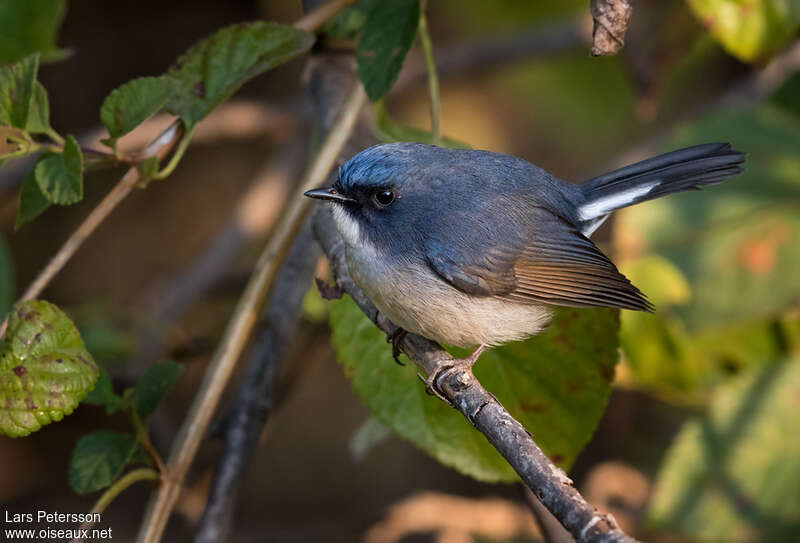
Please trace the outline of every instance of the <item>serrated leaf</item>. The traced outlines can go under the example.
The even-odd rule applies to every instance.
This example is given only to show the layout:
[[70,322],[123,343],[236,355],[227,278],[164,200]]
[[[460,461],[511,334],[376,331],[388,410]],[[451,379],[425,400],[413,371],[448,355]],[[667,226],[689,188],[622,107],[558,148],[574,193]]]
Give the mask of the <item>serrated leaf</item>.
[[102,105],[100,114],[102,122],[109,132],[112,142],[126,134],[132,130],[163,107],[173,91],[173,83],[171,78],[163,77],[143,77],[129,81],[111,92],[105,99]]
[[174,386],[184,369],[182,365],[173,361],[166,361],[152,365],[139,379],[135,385],[133,398],[139,414],[143,417],[147,417],[153,413],[158,405]]
[[7,244],[4,238],[0,237],[0,319],[5,318],[9,311],[14,300],[14,269],[12,257]]
[[741,60],[749,62],[765,58],[787,43],[800,27],[800,4],[794,1],[778,0],[686,0],[695,15],[709,30],[711,34],[727,51]]
[[68,135],[64,145],[63,153],[50,153],[42,157],[36,165],[34,172],[38,186],[42,193],[50,202],[61,205],[71,205],[83,199],[83,157],[79,146],[73,135]]
[[99,368],[99,375],[94,387],[88,394],[82,403],[93,405],[101,405],[106,407],[106,414],[113,414],[119,408],[121,401],[121,397],[114,393],[111,379],[109,374],[105,368],[101,366]]
[[66,9],[66,2],[62,0],[4,0],[0,5],[0,64],[12,63],[32,53],[40,53],[44,59],[54,59],[63,56],[63,52],[59,51],[55,44],[55,35],[63,19]]
[[30,107],[35,85],[39,59],[38,55],[31,55],[14,64],[0,67],[0,123],[24,130],[27,124]]
[[650,520],[655,526],[677,531],[697,541],[728,543],[759,541],[780,542],[795,541],[800,529],[800,440],[796,437],[800,424],[800,411],[797,407],[800,396],[800,362],[795,360],[769,366],[740,378],[719,389],[707,415],[686,422],[668,451],[657,479],[649,513]]
[[314,41],[313,34],[276,23],[259,21],[234,25],[224,28],[190,48],[165,75],[173,82],[175,91],[167,103],[166,110],[180,117],[190,128],[219,104],[224,101],[250,79],[309,50]]
[[69,484],[73,491],[79,494],[87,494],[105,488],[115,481],[121,474],[126,465],[132,460],[139,446],[135,435],[118,433],[109,431],[96,431],[82,437],[78,441],[73,451],[69,466]]
[[[433,144],[433,137],[432,133],[413,127],[397,123],[390,117],[382,99],[374,103],[375,124],[377,131],[377,137],[383,142],[415,142],[429,144]],[[463,142],[446,137],[442,137],[441,145],[448,148],[470,149],[471,146]]]
[[[558,465],[567,468],[589,440],[606,405],[617,360],[618,315],[616,311],[600,309],[566,310],[558,312],[553,322],[543,334],[522,342],[511,343],[484,353],[475,368],[477,377],[536,438],[537,443]],[[394,362],[384,336],[361,312],[348,297],[331,303],[331,323],[337,356],[353,386],[363,401],[381,422],[446,465],[484,481],[515,481],[516,475],[507,463],[486,440],[462,415],[434,397],[427,395],[412,366],[402,367]]]
[[20,189],[19,196],[18,212],[15,224],[15,230],[34,219],[50,207],[51,203],[42,193],[36,180],[34,168],[26,177]]
[[37,81],[35,80],[28,115],[26,130],[30,133],[34,134],[45,133],[50,129],[49,112],[49,102],[46,89]]
[[13,437],[24,436],[71,413],[94,385],[98,376],[98,370],[91,356],[86,350],[77,328],[59,308],[45,301],[35,300],[17,304],[11,311],[5,338],[0,347],[0,433]]
[[358,71],[367,94],[372,101],[376,101],[386,94],[398,76],[406,56],[415,38],[419,21],[419,0],[368,0],[364,5],[366,20],[358,43],[357,54]]

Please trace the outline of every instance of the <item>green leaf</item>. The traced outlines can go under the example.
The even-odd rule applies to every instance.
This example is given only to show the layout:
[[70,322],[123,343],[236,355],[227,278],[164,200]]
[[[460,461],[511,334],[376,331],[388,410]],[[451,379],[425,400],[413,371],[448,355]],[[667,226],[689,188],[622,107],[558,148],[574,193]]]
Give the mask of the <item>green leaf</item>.
[[313,34],[275,23],[259,21],[234,25],[224,28],[190,48],[165,75],[174,85],[175,91],[167,103],[167,110],[180,117],[190,128],[218,105],[228,98],[250,79],[309,50],[314,41]]
[[83,199],[83,158],[79,145],[73,136],[68,135],[64,147],[63,154],[49,153],[40,159],[35,168],[35,175],[38,186],[42,193],[50,202],[61,205],[73,204]]
[[0,319],[4,318],[8,313],[14,300],[14,269],[12,257],[7,244],[4,238],[0,237]]
[[38,55],[31,55],[14,64],[0,67],[0,123],[24,130],[27,126],[32,98],[33,98],[39,59]]
[[[433,137],[432,133],[413,127],[397,123],[390,117],[382,99],[374,103],[375,124],[377,131],[377,137],[383,142],[416,142],[420,143],[433,144]],[[470,149],[471,146],[463,142],[442,136],[442,145],[449,148]]]
[[124,468],[134,456],[139,446],[135,435],[118,433],[109,431],[97,431],[86,435],[79,439],[73,451],[69,466],[69,484],[73,491],[79,494],[87,494],[104,488],[110,485],[121,475]]
[[[475,368],[477,377],[536,438],[538,444],[560,466],[568,468],[591,437],[609,396],[617,357],[618,316],[616,311],[600,309],[564,310],[557,312],[553,322],[543,334],[521,342],[511,343],[484,353]],[[338,359],[356,391],[380,422],[433,456],[442,463],[483,481],[515,481],[516,475],[507,463],[486,440],[462,415],[434,397],[427,395],[413,367],[401,367],[394,362],[384,336],[361,312],[348,297],[331,302],[331,325]]]
[[365,4],[366,18],[357,49],[358,71],[367,94],[372,101],[376,101],[386,94],[396,79],[416,35],[419,19],[419,0],[368,0]]
[[55,35],[63,19],[66,9],[66,2],[62,0],[6,0],[0,3],[0,64],[5,64],[17,61],[27,55],[34,53],[39,53],[47,60],[59,58],[65,54],[55,46]]
[[172,361],[166,361],[152,365],[137,381],[134,391],[134,402],[141,417],[147,417],[153,413],[161,401],[174,386],[184,369],[183,365]]
[[0,347],[0,433],[13,437],[24,436],[71,413],[94,385],[98,377],[98,370],[90,354],[86,351],[78,330],[66,315],[55,306],[45,301],[34,300],[17,304],[12,310],[5,338]]
[[49,102],[46,89],[37,81],[35,81],[33,88],[26,126],[27,132],[35,134],[44,133],[50,130],[49,111]]
[[775,0],[686,0],[695,15],[709,30],[712,36],[730,53],[743,61],[750,62],[765,58],[785,45],[796,33],[800,27],[800,5],[797,1]]
[[[17,218],[15,224],[15,229],[19,228],[23,225],[31,221],[49,208],[51,204],[41,191],[37,182],[34,168],[26,177],[20,189]],[[45,158],[41,156],[40,161]]]
[[658,476],[649,512],[650,521],[656,526],[679,532],[693,540],[726,543],[758,541],[795,541],[800,528],[800,440],[796,437],[800,424],[800,410],[797,406],[800,395],[800,362],[795,360],[770,366],[740,378],[719,390],[707,415],[686,422],[668,451]]
[[163,107],[173,91],[173,83],[171,79],[163,77],[143,77],[132,80],[115,89],[107,96],[102,105],[100,114],[102,122],[109,132],[112,142],[131,131],[144,121]]
[[89,393],[83,401],[83,403],[91,405],[102,405],[106,407],[106,414],[112,414],[118,410],[122,401],[121,397],[114,393],[111,379],[109,373],[104,367],[100,366],[98,379],[94,387]]

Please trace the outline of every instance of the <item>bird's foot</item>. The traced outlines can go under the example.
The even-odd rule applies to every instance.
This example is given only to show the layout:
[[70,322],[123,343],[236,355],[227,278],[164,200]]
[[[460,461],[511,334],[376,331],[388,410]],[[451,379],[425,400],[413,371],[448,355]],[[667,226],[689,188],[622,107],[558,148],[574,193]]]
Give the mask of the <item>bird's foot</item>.
[[439,384],[440,380],[455,372],[466,370],[470,370],[485,349],[486,346],[482,344],[470,355],[466,358],[449,360],[445,362],[439,363],[427,378],[422,380],[426,383],[426,392],[449,404],[452,403],[444,394]]
[[330,300],[339,299],[343,296],[343,292],[339,284],[335,282],[332,284],[321,278],[315,276],[315,282],[318,290],[322,298],[326,300]]
[[392,356],[395,362],[401,366],[405,366],[405,364],[399,360],[399,355],[401,354],[400,345],[409,332],[399,327],[396,327],[391,333],[387,334],[387,342],[392,343]]

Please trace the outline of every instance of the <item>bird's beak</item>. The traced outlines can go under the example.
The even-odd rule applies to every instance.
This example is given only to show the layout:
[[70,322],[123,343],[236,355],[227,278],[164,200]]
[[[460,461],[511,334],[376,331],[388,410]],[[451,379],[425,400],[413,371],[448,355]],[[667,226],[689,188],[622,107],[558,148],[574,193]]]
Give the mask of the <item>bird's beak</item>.
[[347,202],[352,203],[357,201],[345,196],[332,187],[328,188],[310,190],[304,193],[305,196],[312,198],[337,202]]

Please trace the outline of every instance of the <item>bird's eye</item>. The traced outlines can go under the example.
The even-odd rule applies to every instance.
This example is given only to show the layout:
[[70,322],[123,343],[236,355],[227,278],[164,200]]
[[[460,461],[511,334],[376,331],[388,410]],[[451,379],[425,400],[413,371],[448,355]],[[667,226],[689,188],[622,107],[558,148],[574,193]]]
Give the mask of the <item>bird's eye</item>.
[[389,205],[394,201],[395,197],[394,192],[388,189],[377,192],[374,197],[375,201],[382,207],[385,207]]

